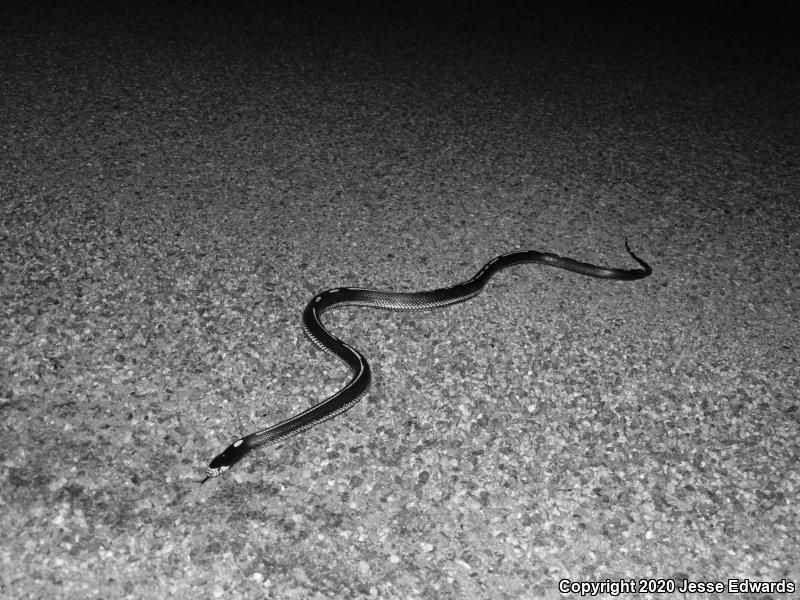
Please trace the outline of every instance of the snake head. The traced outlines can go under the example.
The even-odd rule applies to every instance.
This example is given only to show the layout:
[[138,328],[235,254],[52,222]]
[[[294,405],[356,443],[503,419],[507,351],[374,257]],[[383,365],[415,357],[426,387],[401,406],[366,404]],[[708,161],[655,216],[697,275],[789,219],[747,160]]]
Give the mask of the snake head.
[[243,439],[239,439],[228,447],[211,461],[207,469],[205,478],[201,481],[201,485],[209,479],[217,477],[229,469],[243,458],[249,450]]

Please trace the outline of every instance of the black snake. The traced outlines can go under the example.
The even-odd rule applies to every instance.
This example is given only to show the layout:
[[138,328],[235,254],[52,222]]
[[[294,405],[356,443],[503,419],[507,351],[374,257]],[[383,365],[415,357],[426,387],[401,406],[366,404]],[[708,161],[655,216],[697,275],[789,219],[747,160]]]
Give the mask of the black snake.
[[626,250],[642,268],[624,269],[597,266],[554,254],[531,251],[512,252],[498,256],[487,263],[471,279],[448,287],[422,292],[398,293],[351,287],[329,289],[314,296],[303,311],[302,324],[305,334],[318,348],[340,359],[351,369],[353,376],[344,387],[328,398],[306,410],[281,422],[238,439],[212,460],[201,483],[218,476],[230,468],[252,450],[261,446],[280,442],[345,412],[361,400],[368,391],[371,381],[371,370],[367,359],[355,348],[330,333],[323,325],[320,318],[325,311],[341,306],[354,305],[400,311],[424,310],[443,307],[469,300],[480,293],[494,274],[513,265],[528,263],[539,263],[596,278],[629,281],[644,278],[651,274],[652,268],[632,252],[626,242]]

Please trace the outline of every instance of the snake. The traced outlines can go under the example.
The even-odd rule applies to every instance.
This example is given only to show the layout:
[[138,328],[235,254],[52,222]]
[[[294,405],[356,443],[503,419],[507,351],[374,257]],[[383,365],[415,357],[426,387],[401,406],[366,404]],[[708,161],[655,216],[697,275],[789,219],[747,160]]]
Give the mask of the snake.
[[569,271],[594,278],[622,281],[630,281],[645,278],[652,273],[651,266],[631,251],[626,239],[625,249],[641,268],[627,269],[598,266],[551,253],[528,250],[505,253],[490,260],[470,279],[447,287],[419,292],[393,292],[354,287],[343,287],[328,289],[317,294],[308,302],[302,314],[301,322],[304,333],[315,346],[346,364],[352,373],[350,381],[331,396],[304,411],[269,427],[237,439],[211,461],[201,484],[224,473],[252,451],[262,446],[277,444],[335,417],[355,406],[368,392],[372,379],[370,363],[361,352],[326,329],[321,320],[324,312],[343,306],[358,306],[398,311],[418,311],[446,307],[470,300],[482,292],[491,278],[500,271],[519,264],[536,263]]

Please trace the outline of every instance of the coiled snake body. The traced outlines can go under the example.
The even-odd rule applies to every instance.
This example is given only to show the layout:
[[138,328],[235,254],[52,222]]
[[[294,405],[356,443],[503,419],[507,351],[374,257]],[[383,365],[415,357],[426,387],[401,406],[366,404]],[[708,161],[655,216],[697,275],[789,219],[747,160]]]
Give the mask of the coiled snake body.
[[371,382],[371,370],[367,359],[356,349],[332,334],[321,323],[320,317],[325,311],[342,306],[355,305],[399,311],[427,310],[451,305],[469,300],[480,293],[494,274],[511,266],[526,263],[538,263],[601,279],[628,281],[641,279],[651,274],[652,268],[632,252],[626,242],[626,250],[642,268],[624,269],[597,266],[554,254],[531,251],[512,252],[498,256],[487,263],[470,280],[447,287],[428,291],[405,293],[390,292],[350,287],[328,289],[318,294],[309,301],[302,315],[302,324],[305,334],[321,350],[343,361],[352,371],[352,378],[344,387],[328,398],[308,409],[277,424],[238,439],[212,460],[201,483],[218,476],[230,468],[252,450],[261,446],[280,442],[347,411],[365,397]]

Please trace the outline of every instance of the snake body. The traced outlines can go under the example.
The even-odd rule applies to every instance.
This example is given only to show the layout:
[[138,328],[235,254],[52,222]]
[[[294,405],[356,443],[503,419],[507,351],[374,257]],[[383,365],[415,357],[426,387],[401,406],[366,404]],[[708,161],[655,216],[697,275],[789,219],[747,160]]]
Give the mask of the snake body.
[[352,287],[333,288],[319,293],[309,301],[302,314],[302,327],[308,338],[321,350],[343,361],[351,369],[352,377],[346,385],[330,397],[302,412],[267,428],[238,439],[212,460],[201,483],[218,476],[229,469],[251,451],[261,446],[278,443],[349,410],[367,394],[371,381],[371,368],[366,358],[355,348],[330,333],[321,322],[323,312],[342,306],[361,306],[399,311],[427,310],[461,303],[478,295],[496,273],[511,266],[527,263],[538,263],[596,278],[625,281],[643,279],[651,274],[652,268],[632,252],[626,242],[626,250],[641,267],[636,269],[623,269],[597,266],[554,254],[534,251],[522,251],[507,253],[496,257],[484,265],[471,279],[451,286],[428,291],[404,293],[382,291]]

